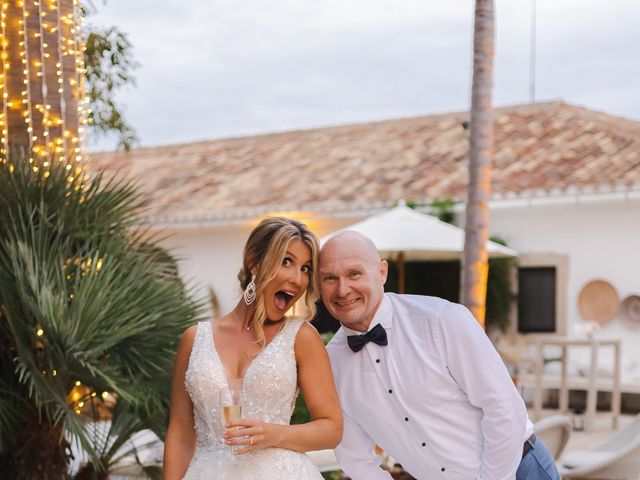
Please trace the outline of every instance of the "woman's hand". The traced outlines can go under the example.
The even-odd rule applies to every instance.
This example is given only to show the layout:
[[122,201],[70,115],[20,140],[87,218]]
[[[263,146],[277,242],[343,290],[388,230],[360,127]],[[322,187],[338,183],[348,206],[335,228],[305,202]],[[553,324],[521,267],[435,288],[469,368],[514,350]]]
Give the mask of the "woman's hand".
[[280,434],[285,426],[281,425],[264,422],[260,420],[250,419],[235,419],[229,421],[226,427],[224,438],[226,444],[231,446],[242,447],[234,449],[234,454],[241,455],[255,450],[279,445]]

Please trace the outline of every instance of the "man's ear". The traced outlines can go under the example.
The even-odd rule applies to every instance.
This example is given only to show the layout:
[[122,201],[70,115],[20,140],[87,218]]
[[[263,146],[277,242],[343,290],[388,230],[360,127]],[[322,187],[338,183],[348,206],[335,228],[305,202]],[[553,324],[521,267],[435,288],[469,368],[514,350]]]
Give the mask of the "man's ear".
[[386,260],[381,260],[380,263],[379,272],[382,285],[386,283],[388,272],[388,264]]

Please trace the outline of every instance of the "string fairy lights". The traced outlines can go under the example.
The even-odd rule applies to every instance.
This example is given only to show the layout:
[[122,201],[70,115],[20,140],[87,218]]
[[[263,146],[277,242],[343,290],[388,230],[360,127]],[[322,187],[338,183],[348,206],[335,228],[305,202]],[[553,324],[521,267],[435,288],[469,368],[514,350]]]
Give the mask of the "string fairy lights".
[[7,115],[8,103],[8,94],[6,90],[6,80],[10,65],[8,61],[8,45],[6,25],[8,3],[4,0],[1,1],[0,8],[0,49],[1,47],[0,56],[1,69],[0,72],[0,102],[2,102],[2,108],[0,114],[0,129],[1,133],[0,150],[0,161],[5,164],[7,163],[8,145]]
[[67,180],[72,183],[83,176],[85,137],[89,118],[88,98],[85,92],[84,79],[86,72],[84,60],[85,46],[82,32],[83,16],[80,0],[0,0],[0,59],[1,63],[0,78],[0,162],[5,164],[22,151],[36,172],[42,170],[46,179],[52,161],[67,161]]
[[104,391],[100,393],[88,386],[84,384],[79,380],[76,380],[67,395],[67,400],[72,410],[78,415],[83,413],[90,414],[99,418],[110,418],[109,410],[114,407],[117,397],[115,393]]

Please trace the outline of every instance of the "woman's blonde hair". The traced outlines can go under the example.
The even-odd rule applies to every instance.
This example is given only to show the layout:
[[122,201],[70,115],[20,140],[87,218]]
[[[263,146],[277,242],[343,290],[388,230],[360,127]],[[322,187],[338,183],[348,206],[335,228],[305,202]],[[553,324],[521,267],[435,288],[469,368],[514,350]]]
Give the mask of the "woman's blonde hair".
[[302,318],[308,322],[315,314],[315,302],[318,296],[319,288],[317,277],[315,273],[318,262],[319,243],[316,236],[310,231],[306,225],[298,221],[284,217],[270,217],[261,221],[251,233],[245,246],[243,258],[243,265],[238,275],[238,280],[243,291],[252,279],[252,272],[255,272],[256,298],[256,309],[251,320],[259,344],[264,347],[266,341],[263,327],[266,317],[263,294],[265,285],[275,277],[284,258],[290,242],[294,239],[299,239],[309,248],[311,255],[311,267],[309,275],[309,283],[304,298],[306,313]]

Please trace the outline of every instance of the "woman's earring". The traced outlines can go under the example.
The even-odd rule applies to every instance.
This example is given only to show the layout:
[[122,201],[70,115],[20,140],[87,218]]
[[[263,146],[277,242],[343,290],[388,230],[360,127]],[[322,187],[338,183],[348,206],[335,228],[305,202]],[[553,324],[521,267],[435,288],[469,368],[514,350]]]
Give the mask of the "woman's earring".
[[252,274],[251,280],[245,289],[243,293],[244,302],[248,306],[252,304],[255,301],[256,295],[255,274]]

